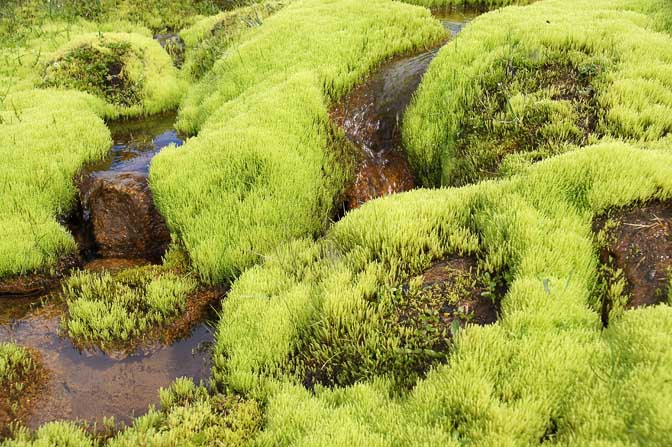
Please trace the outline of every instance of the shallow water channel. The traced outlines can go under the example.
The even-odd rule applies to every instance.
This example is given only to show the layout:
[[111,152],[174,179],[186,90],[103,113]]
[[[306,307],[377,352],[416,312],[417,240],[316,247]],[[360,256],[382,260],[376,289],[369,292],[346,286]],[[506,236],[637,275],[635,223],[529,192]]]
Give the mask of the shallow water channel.
[[[10,341],[33,349],[39,353],[42,364],[48,371],[48,380],[44,391],[32,403],[32,412],[24,422],[32,428],[49,421],[65,419],[79,419],[100,425],[103,417],[114,417],[117,422],[128,422],[134,417],[145,413],[150,404],[158,404],[158,389],[169,385],[175,378],[184,376],[207,381],[210,373],[210,351],[214,330],[210,321],[202,322],[192,329],[189,335],[168,346],[157,346],[139,351],[121,358],[114,358],[99,351],[80,352],[67,337],[60,336],[59,325],[66,308],[58,292],[40,297],[0,298],[0,341]],[[85,168],[85,175],[114,178],[125,173],[131,173],[138,179],[147,178],[151,158],[169,144],[181,145],[182,141],[173,129],[174,113],[145,119],[110,124],[114,144],[107,158]],[[121,267],[148,262],[141,259],[119,259],[100,257],[94,250],[86,267],[97,269]]]
[[[333,122],[344,130],[347,137],[359,150],[359,157],[354,183],[347,189],[344,207],[346,210],[356,208],[368,200],[390,194],[409,190],[415,187],[414,179],[408,162],[401,146],[401,123],[403,115],[431,62],[443,45],[440,45],[422,53],[394,59],[377,70],[363,83],[356,87],[340,102],[332,109],[330,114]],[[482,13],[482,11],[458,9],[441,9],[433,11],[433,15],[442,22],[443,26],[450,32],[451,38],[458,34],[466,24]]]

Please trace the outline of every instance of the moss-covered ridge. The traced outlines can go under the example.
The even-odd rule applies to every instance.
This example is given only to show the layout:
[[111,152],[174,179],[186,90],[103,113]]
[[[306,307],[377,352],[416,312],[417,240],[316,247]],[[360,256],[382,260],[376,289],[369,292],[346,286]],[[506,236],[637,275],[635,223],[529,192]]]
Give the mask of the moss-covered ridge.
[[234,277],[280,243],[295,238],[320,234],[328,223],[335,201],[348,173],[344,160],[338,159],[342,138],[332,131],[327,112],[330,99],[341,94],[384,60],[394,54],[430,45],[443,37],[445,32],[426,10],[385,0],[366,2],[350,1],[300,0],[287,6],[264,21],[263,25],[247,31],[214,67],[188,94],[180,109],[179,124],[185,129],[200,132],[179,149],[167,149],[153,159],[150,180],[155,200],[171,231],[183,241],[198,272],[209,282],[222,282]]
[[83,163],[99,158],[106,153],[111,144],[110,133],[96,111],[102,114],[103,105],[90,95],[71,91],[67,92],[40,90],[30,90],[11,95],[5,99],[0,110],[0,199],[4,205],[0,209],[0,278],[55,266],[60,257],[76,252],[76,247],[71,235],[57,222],[56,217],[65,215],[73,206],[76,193],[72,178]]
[[661,3],[650,0],[610,1],[562,1],[548,0],[526,7],[510,7],[487,14],[474,21],[455,41],[446,46],[432,63],[404,119],[403,138],[412,165],[419,179],[426,185],[459,185],[502,174],[500,167],[503,162],[508,174],[531,162],[594,141],[605,135],[632,140],[654,141],[672,131],[669,64],[672,60],[672,37],[660,29],[660,15],[651,10]]
[[[672,358],[669,346],[659,342],[672,333],[672,311],[668,305],[631,311],[602,331],[599,314],[590,308],[597,279],[597,262],[591,231],[591,218],[608,208],[655,198],[665,200],[672,198],[671,155],[665,151],[645,151],[619,142],[591,147],[543,162],[506,182],[482,184],[457,190],[416,191],[373,201],[342,219],[319,243],[297,242],[281,249],[262,266],[251,269],[236,282],[225,304],[219,329],[214,376],[217,382],[236,391],[268,400],[268,422],[263,437],[267,442],[297,445],[328,445],[331,440],[379,445],[455,444],[468,441],[480,445],[527,445],[545,439],[565,446],[593,442],[645,442],[649,445],[666,445],[672,420],[664,407],[672,394],[667,366]],[[298,383],[289,363],[290,355],[316,323],[323,326],[327,338],[349,337],[374,359],[394,341],[375,338],[377,292],[427,268],[432,261],[468,249],[480,254],[482,265],[495,269],[507,266],[513,278],[503,304],[500,323],[485,327],[472,326],[461,332],[446,365],[438,367],[407,396],[400,398],[383,397],[397,392],[384,377],[343,389],[319,390],[312,397]]]

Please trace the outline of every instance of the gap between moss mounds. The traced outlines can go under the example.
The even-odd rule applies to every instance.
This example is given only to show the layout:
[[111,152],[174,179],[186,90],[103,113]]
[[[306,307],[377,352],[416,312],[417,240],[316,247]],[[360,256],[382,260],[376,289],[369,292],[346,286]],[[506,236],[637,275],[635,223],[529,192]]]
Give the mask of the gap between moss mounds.
[[670,283],[672,268],[672,201],[654,201],[610,210],[593,220],[593,230],[600,259],[598,296],[603,325],[608,327],[609,321],[628,309],[671,302],[672,289]]
[[508,274],[504,273],[489,273],[482,270],[476,257],[454,255],[437,262],[427,270],[400,287],[392,288],[372,298],[369,304],[370,312],[362,325],[371,325],[371,332],[384,339],[390,348],[375,352],[367,350],[365,336],[338,331],[337,324],[321,321],[309,326],[302,338],[302,344],[293,351],[289,363],[294,373],[307,389],[313,390],[316,386],[343,387],[384,375],[393,381],[397,390],[411,389],[434,366],[447,361],[454,338],[468,325],[488,325],[497,322],[502,297],[506,294]]

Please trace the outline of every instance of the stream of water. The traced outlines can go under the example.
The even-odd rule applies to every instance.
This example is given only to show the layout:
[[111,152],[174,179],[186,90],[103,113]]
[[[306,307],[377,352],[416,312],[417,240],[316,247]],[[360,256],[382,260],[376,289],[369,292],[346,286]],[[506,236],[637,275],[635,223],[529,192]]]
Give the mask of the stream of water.
[[[344,207],[346,210],[356,208],[369,200],[389,194],[406,191],[415,188],[415,181],[401,145],[401,123],[404,113],[420,83],[429,65],[442,46],[438,46],[430,50],[415,55],[397,58],[386,64],[376,71],[363,83],[352,90],[330,113],[333,122],[343,129],[347,137],[359,150],[359,159],[354,182],[347,191]],[[444,9],[432,12],[453,37],[459,33],[465,25],[482,12],[472,10]]]

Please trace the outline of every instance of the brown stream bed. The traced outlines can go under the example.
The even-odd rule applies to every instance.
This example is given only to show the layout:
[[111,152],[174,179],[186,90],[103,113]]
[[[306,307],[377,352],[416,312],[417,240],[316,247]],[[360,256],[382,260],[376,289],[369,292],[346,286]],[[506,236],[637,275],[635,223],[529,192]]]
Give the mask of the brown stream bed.
[[[409,56],[394,59],[373,73],[366,81],[355,88],[330,111],[331,120],[344,131],[348,140],[359,149],[358,160],[354,182],[350,185],[346,193],[344,209],[348,210],[356,208],[369,200],[386,195],[410,190],[416,186],[410,167],[401,145],[401,123],[404,112],[418,87],[427,68],[443,45],[439,45],[431,50]],[[451,38],[458,34],[465,25],[483,12],[475,10],[451,9],[433,10],[434,15],[450,32]]]

